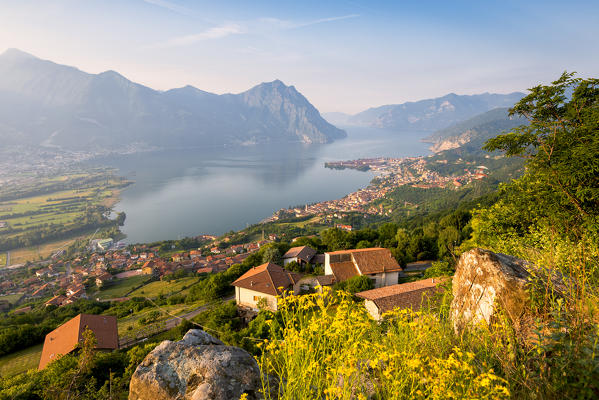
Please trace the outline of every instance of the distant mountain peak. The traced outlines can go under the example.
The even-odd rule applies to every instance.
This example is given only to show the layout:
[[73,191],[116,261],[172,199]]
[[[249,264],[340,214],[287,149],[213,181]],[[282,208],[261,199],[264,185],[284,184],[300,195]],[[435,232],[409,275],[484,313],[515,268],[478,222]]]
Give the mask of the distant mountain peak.
[[35,59],[35,56],[24,51],[13,47],[10,48],[5,50],[2,54],[4,56],[10,56],[12,57],[16,56],[23,57],[34,57]]
[[525,95],[519,92],[506,94],[500,94],[486,93],[470,95],[459,95],[455,93],[450,93],[440,97],[399,104],[386,105],[374,108],[370,108],[346,119],[348,125],[370,126],[389,129],[411,131],[426,131],[430,132],[438,130],[498,107],[511,107]]
[[[16,49],[10,49],[0,56],[0,104],[7,105],[0,108],[0,143],[39,143],[73,149],[113,149],[131,145],[171,147],[299,141],[310,143],[326,143],[346,136],[345,132],[326,122],[312,104],[292,86],[287,86],[280,79],[262,83],[243,93],[219,95],[202,91],[190,85],[166,91],[158,91],[131,81],[116,71],[110,70],[97,74],[89,74],[70,67],[43,60]],[[21,132],[18,138],[13,132]]]
[[16,48],[9,48],[3,52],[0,56],[0,57],[7,58],[38,58],[31,54]]

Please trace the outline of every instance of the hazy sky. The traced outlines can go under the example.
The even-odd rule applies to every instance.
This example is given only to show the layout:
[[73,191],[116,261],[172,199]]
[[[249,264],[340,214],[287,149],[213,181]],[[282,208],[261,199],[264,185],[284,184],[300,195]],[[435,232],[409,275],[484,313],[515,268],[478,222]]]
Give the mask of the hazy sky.
[[297,88],[321,111],[358,112],[368,107],[440,96],[451,92],[466,94],[523,90],[538,83],[552,81],[564,70],[575,71],[586,77],[599,75],[599,1],[457,1],[453,0],[433,1],[257,1],[109,0],[0,0],[0,52],[12,46],[40,57],[95,73],[112,68],[134,81],[162,90],[189,84],[214,93],[241,92],[261,82],[279,79]]

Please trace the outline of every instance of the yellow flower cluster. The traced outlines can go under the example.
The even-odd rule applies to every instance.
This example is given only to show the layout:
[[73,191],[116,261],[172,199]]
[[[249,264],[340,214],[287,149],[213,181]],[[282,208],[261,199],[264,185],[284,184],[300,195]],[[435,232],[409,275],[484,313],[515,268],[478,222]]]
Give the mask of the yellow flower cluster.
[[382,324],[371,319],[361,304],[354,302],[348,293],[334,292],[325,289],[323,293],[300,296],[289,295],[280,299],[279,308],[282,328],[271,330],[271,341],[265,341],[258,361],[264,375],[276,376],[280,383],[279,391],[265,393],[267,398],[294,399],[365,399],[372,398],[401,399],[405,398],[458,399],[466,398],[495,399],[509,398],[509,392],[506,381],[494,374],[492,369],[477,364],[475,355],[461,350],[452,343],[449,324],[440,322],[437,315],[398,310],[388,314]]

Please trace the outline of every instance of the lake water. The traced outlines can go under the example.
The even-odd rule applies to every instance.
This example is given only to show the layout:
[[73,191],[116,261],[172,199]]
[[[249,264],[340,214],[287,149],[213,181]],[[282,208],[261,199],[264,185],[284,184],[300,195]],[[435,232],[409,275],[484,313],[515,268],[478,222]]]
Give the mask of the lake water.
[[347,127],[348,138],[326,145],[311,145],[293,143],[199,149],[168,150],[96,159],[95,163],[117,167],[119,174],[136,182],[121,193],[121,200],[115,207],[115,211],[124,211],[127,216],[123,230],[129,243],[146,242],[206,234],[221,234],[231,230],[237,230],[258,222],[281,208],[339,198],[368,184],[373,175],[369,172],[349,170],[333,170],[324,168],[324,162],[369,157],[403,157],[429,154],[426,143],[420,142],[426,133],[400,133],[368,128]]

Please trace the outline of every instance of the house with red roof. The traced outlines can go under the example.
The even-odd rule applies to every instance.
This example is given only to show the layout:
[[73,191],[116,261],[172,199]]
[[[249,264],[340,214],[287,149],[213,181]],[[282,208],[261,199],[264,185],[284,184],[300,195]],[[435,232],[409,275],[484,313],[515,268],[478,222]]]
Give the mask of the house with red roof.
[[71,352],[77,348],[78,344],[83,341],[83,334],[86,329],[90,329],[94,334],[97,343],[95,347],[97,349],[111,350],[118,349],[118,339],[117,320],[116,316],[99,315],[79,314],[54,330],[46,335],[41,357],[38,368],[40,370],[44,369],[49,363]]
[[283,295],[286,290],[293,290],[295,285],[299,282],[301,275],[294,272],[288,271],[273,263],[269,262],[252,268],[231,284],[235,287],[235,298],[238,306],[249,308],[254,310],[258,310],[258,304],[262,301],[266,301],[266,307],[272,311],[276,311],[278,306],[277,296]]
[[283,260],[284,266],[292,262],[296,262],[300,265],[304,265],[312,263],[317,253],[317,251],[308,246],[291,247],[283,256]]
[[325,253],[325,275],[334,275],[336,282],[345,281],[353,277],[362,275],[367,276],[371,279],[376,288],[398,284],[399,273],[403,270],[392,255],[389,249],[383,248],[368,248],[362,249],[345,250]]
[[449,278],[434,278],[393,285],[356,293],[357,297],[364,299],[364,303],[365,307],[371,316],[376,320],[380,320],[383,314],[397,308],[405,308],[417,311],[428,301],[435,302],[434,294],[443,290],[440,285],[446,282]]
[[59,307],[63,305],[63,303],[67,298],[66,296],[62,295],[58,295],[45,302],[45,306],[48,306],[53,305]]

